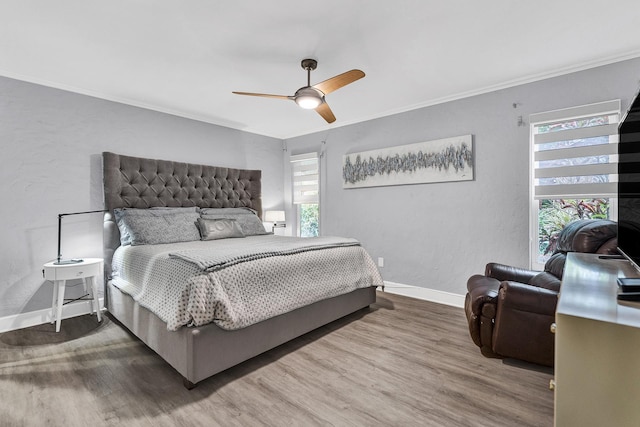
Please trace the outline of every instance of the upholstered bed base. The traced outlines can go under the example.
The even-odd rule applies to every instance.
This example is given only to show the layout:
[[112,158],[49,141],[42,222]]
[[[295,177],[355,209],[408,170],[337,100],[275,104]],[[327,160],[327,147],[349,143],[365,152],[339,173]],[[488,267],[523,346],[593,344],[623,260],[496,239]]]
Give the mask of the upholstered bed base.
[[191,388],[198,382],[277,346],[374,303],[376,299],[374,287],[357,290],[347,294],[321,301],[298,309],[239,330],[226,331],[211,323],[201,327],[184,327],[177,331],[168,331],[164,322],[148,310],[141,306],[128,295],[109,284],[107,288],[109,305],[108,310],[117,320],[163,358],[183,376],[186,388]]

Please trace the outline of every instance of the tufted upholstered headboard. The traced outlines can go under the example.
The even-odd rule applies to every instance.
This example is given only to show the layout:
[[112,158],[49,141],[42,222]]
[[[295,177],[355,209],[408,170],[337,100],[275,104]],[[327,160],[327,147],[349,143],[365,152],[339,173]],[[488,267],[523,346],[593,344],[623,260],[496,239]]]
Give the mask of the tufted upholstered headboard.
[[261,171],[218,167],[133,157],[103,152],[103,177],[105,208],[109,210],[104,219],[104,239],[105,277],[109,278],[111,274],[111,263],[114,252],[120,244],[119,231],[112,213],[113,209],[122,207],[139,208],[164,207],[186,207],[197,206],[203,208],[248,207],[256,210],[262,217],[261,186]]

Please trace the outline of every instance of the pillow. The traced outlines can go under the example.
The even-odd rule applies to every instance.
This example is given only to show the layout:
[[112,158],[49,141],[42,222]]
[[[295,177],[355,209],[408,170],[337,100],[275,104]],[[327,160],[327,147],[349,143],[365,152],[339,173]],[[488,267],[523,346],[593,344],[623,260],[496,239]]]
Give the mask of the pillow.
[[244,236],[248,236],[270,234],[265,229],[259,217],[257,216],[255,211],[249,208],[205,208],[200,210],[200,216],[204,219],[234,219],[239,224]]
[[196,207],[190,208],[124,209],[114,209],[114,215],[120,231],[121,239],[121,245],[136,245],[169,243],[200,240],[200,235],[196,223],[199,216]]
[[231,215],[241,214],[248,215],[257,215],[257,211],[253,209],[246,207],[241,207],[239,208],[202,208],[198,211],[202,214],[207,215],[213,214],[218,215],[222,214]]
[[239,224],[234,219],[208,219],[198,218],[197,222],[201,237],[201,240],[213,240],[229,238],[236,238],[245,237]]

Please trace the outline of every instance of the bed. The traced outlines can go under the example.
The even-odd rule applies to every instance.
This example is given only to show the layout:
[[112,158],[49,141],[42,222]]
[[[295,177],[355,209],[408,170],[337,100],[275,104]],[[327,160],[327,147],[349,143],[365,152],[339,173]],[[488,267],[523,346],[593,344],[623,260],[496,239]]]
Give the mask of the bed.
[[[145,241],[145,230],[131,234],[123,226],[123,216],[134,223],[135,214],[156,217],[159,211],[167,210],[188,222],[195,211],[199,217],[195,222],[203,240],[207,234],[206,224],[225,225],[225,230],[246,231],[245,216],[232,216],[230,221],[220,222],[218,213],[244,215],[246,210],[261,219],[262,212],[261,189],[261,171],[226,168],[134,157],[105,152],[103,156],[104,195],[106,212],[104,218],[105,306],[113,317],[165,360],[182,376],[185,387],[192,388],[200,381],[319,327],[366,307],[375,302],[375,289],[382,281],[370,258],[357,242],[347,239],[333,238],[329,241],[313,241],[313,249],[308,246],[312,240],[284,242],[287,238],[266,233],[221,239],[214,236],[210,242],[193,241],[155,244],[152,236]],[[174,293],[173,288],[179,285],[183,296],[187,288],[189,295],[202,295],[197,285],[217,287],[223,278],[238,276],[237,282],[252,281],[245,277],[262,277],[278,271],[279,259],[291,258],[297,267],[282,271],[264,295],[272,295],[280,288],[311,281],[302,278],[318,277],[312,288],[327,288],[335,278],[349,275],[353,269],[334,260],[331,267],[300,267],[316,253],[326,257],[354,257],[357,251],[363,262],[355,270],[366,272],[340,291],[330,290],[311,302],[295,300],[282,305],[276,313],[263,312],[247,303],[244,317],[232,315],[233,320],[223,319],[220,313],[234,310],[222,309],[209,316],[197,314],[179,304],[162,301],[154,306],[155,297],[145,300],[142,295]],[[161,267],[174,263],[181,265],[176,268],[191,271],[188,281],[169,274],[154,275]],[[133,259],[156,260],[158,265],[145,265],[146,271],[129,267]],[[241,290],[237,293],[258,303],[264,297]],[[240,246],[251,246],[252,254],[239,256]],[[147,291],[162,282],[170,291]],[[244,273],[244,265],[254,269],[268,269],[261,272]],[[299,271],[306,276],[285,275],[285,271]],[[172,305],[168,312],[158,311],[157,306]],[[172,317],[179,307],[177,321]],[[163,233],[161,239],[171,235]]]

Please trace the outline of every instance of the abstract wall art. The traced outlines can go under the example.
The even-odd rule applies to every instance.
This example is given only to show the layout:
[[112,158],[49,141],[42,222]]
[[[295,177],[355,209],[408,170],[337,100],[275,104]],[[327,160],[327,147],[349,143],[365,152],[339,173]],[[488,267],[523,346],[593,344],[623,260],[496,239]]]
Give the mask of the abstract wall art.
[[353,188],[457,181],[474,180],[474,161],[472,135],[461,136],[349,154],[343,155],[343,188]]

